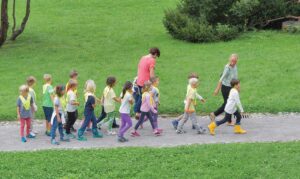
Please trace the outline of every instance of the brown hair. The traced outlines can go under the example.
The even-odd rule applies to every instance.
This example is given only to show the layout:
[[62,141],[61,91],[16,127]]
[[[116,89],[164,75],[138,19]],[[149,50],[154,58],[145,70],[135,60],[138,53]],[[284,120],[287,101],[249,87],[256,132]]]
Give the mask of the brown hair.
[[151,83],[154,83],[160,78],[156,76],[155,77],[151,77],[150,80]]
[[230,83],[231,85],[231,87],[233,87],[241,82],[237,79],[232,79]]
[[76,70],[72,70],[69,75],[70,78],[75,78],[73,77],[78,76],[78,72]]
[[78,84],[76,80],[70,79],[66,88],[67,88],[66,91],[69,91],[70,89]]
[[27,81],[27,85],[30,86],[31,86],[36,82],[36,78],[33,76],[29,76],[26,81]]
[[125,83],[123,87],[122,93],[122,97],[121,98],[123,99],[125,95],[127,90],[131,89],[133,85],[132,82],[129,81],[125,82]]
[[155,56],[160,57],[160,52],[159,48],[155,47],[151,48],[150,47],[149,53],[152,55],[157,55]]
[[195,78],[199,79],[199,77],[197,73],[196,72],[192,72],[188,75],[188,79]]
[[59,85],[55,87],[55,92],[58,97],[60,97],[64,95],[61,93],[63,93],[65,89],[64,85]]
[[111,77],[108,77],[106,81],[106,85],[110,86],[111,87],[115,84],[116,80],[117,79],[113,76],[109,76]]

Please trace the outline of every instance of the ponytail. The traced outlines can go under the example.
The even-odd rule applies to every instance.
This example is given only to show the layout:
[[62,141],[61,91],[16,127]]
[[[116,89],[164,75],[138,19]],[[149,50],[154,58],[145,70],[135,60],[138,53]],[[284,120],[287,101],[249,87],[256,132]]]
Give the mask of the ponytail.
[[121,99],[123,99],[125,95],[127,90],[131,89],[133,85],[132,82],[128,81],[124,84],[122,91],[122,94]]

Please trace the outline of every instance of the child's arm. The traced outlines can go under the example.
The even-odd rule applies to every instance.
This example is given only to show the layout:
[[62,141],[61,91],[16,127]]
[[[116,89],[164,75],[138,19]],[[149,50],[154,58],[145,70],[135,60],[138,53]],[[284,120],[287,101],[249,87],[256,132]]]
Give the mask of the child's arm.
[[79,106],[80,103],[77,101],[71,101],[71,105],[75,105]]
[[121,98],[115,97],[112,99],[116,102],[121,103]]
[[93,97],[91,101],[92,107],[95,108],[96,106],[96,100],[99,98]]
[[236,104],[241,113],[244,113],[244,110],[240,100],[239,93],[238,92],[235,94]]
[[21,117],[20,116],[20,108],[21,107],[17,106],[17,118],[19,121]]
[[197,93],[196,92],[196,97],[203,103],[207,102],[206,101],[202,96]]
[[55,111],[57,119],[57,120],[59,123],[62,122],[60,117],[59,110],[57,105],[55,105]]
[[150,109],[153,113],[157,113],[157,110],[155,110],[153,105],[151,105],[150,100],[151,96],[150,95],[152,94],[148,95],[147,95],[145,99],[145,102],[148,107],[149,109],[150,107]]

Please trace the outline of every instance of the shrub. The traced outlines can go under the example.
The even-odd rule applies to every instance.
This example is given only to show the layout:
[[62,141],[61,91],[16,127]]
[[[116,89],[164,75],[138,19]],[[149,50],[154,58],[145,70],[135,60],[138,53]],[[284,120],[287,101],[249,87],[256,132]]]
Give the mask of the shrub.
[[300,4],[295,0],[228,0],[224,1],[216,0],[181,0],[176,9],[165,11],[165,16],[163,21],[164,25],[170,34],[175,38],[192,42],[204,42],[223,41],[227,41],[235,38],[240,32],[250,30],[255,28],[262,29],[268,20],[293,14],[294,15],[300,15]]

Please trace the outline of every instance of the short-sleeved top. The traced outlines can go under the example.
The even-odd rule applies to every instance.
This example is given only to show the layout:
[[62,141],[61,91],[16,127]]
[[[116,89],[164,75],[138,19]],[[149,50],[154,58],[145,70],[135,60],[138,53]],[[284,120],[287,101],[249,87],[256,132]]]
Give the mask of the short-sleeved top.
[[[123,98],[122,100],[121,98],[121,105],[119,111],[120,113],[129,114],[130,114],[131,103],[130,105],[129,101],[133,99],[131,94],[128,92],[126,92]],[[121,95],[122,97],[122,94]]]
[[231,84],[230,83],[232,79],[238,79],[238,76],[237,65],[233,66],[235,67],[231,67],[228,63],[226,66],[225,64],[224,70],[219,81],[222,82],[223,85],[229,87],[231,87]]
[[159,101],[159,99],[160,93],[158,88],[154,86],[152,86],[151,92],[153,95],[153,99],[156,105],[158,105]]
[[67,112],[75,112],[77,109],[77,105],[72,105],[72,102],[76,102],[77,101],[77,97],[74,91],[73,90],[69,90],[67,93],[66,102],[67,102],[66,109]]
[[[67,82],[65,89],[68,90],[69,90],[69,82]],[[76,95],[77,95],[78,90],[77,89],[77,88],[73,90]]]
[[[187,92],[186,98],[187,102],[189,98],[191,101],[191,102],[190,106],[188,110],[192,112],[196,111],[195,110],[196,101],[197,89],[195,88],[191,88],[193,87],[189,88]],[[185,109],[187,107],[186,105]],[[187,103],[186,104],[187,106]]]
[[138,72],[137,85],[139,86],[143,86],[145,81],[151,80],[150,79],[150,70],[151,68],[155,68],[156,61],[155,58],[150,57],[152,56],[146,55],[148,56],[143,56],[140,61],[138,65]]
[[42,106],[47,107],[53,107],[53,102],[52,104],[51,96],[54,92],[54,90],[52,86],[53,85],[46,84],[44,85],[43,86],[43,102]]
[[103,92],[104,102],[104,110],[107,114],[108,113],[115,111],[115,103],[114,99],[116,96],[115,92],[114,92],[113,88],[112,88],[108,86],[106,86]]
[[[19,107],[20,117],[24,119],[25,118],[31,118],[31,106],[29,109],[25,109],[24,104],[22,102],[21,98],[19,97],[17,101],[17,107]],[[33,104],[33,98],[29,95],[28,94],[27,98],[24,98],[25,100],[29,100],[28,98],[30,98],[30,106]]]
[[58,96],[55,96],[54,99],[54,106],[57,107],[58,107],[59,113],[63,114],[64,112],[62,101],[61,102],[62,98],[61,100]]
[[88,95],[87,98],[87,102],[86,100],[84,111],[84,115],[90,115],[94,113],[94,109],[93,105],[94,105],[96,101],[95,102],[95,97],[92,95]]

